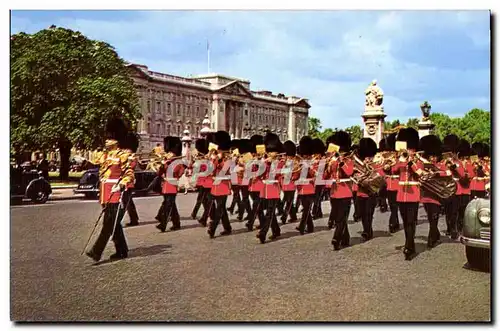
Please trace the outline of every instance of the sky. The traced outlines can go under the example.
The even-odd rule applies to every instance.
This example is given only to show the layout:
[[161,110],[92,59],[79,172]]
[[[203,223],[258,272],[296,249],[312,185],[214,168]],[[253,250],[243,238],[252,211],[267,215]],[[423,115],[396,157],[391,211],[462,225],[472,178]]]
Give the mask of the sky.
[[398,119],[402,122],[421,116],[420,104],[427,100],[434,111],[458,118],[473,108],[490,109],[490,12],[484,11],[48,11],[41,11],[11,11],[11,33],[33,33],[53,25],[79,30],[89,38],[103,40],[111,44],[125,61],[147,65],[150,70],[184,76],[207,74],[207,40],[210,45],[210,71],[250,80],[252,90],[265,90],[308,98],[311,105],[310,115],[320,119],[324,128],[343,128],[353,125],[361,125],[365,99],[364,92],[374,78],[384,92],[384,108],[388,121]]

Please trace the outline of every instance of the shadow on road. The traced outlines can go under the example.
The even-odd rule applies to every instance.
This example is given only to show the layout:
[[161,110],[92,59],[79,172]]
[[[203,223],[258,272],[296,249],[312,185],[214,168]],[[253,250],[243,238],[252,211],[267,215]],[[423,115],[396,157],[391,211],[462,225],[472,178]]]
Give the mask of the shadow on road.
[[[419,242],[415,242],[415,254],[409,259],[411,260],[415,259],[418,255],[427,250],[427,244],[425,243]],[[403,251],[404,247],[404,245],[397,245],[399,246],[395,246],[395,250],[398,250]]]
[[[156,245],[145,247],[139,247],[129,250],[128,257],[126,260],[140,257],[144,257],[156,255],[165,253],[169,253],[169,249],[173,246],[169,244],[162,244],[160,245]],[[93,264],[92,266],[99,266],[115,262],[122,261],[120,260],[115,260],[107,259],[109,260],[104,260]]]

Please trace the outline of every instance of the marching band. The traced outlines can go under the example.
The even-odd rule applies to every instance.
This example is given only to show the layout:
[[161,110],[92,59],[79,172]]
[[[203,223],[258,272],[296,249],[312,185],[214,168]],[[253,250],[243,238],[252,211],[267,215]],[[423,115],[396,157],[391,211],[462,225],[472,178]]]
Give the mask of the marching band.
[[[300,139],[298,146],[292,141],[281,142],[278,136],[270,132],[247,139],[232,140],[226,131],[211,133],[195,142],[196,153],[188,159],[181,157],[182,144],[178,137],[165,136],[163,149],[157,145],[153,157],[147,160],[147,168],[156,172],[158,177],[153,186],[164,197],[157,216],[159,230],[165,233],[168,223],[172,221],[171,232],[182,228],[176,201],[179,180],[187,168],[193,174],[198,193],[190,218],[196,219],[202,206],[203,212],[198,222],[207,229],[208,236],[214,239],[218,225],[222,224],[221,236],[230,235],[232,231],[228,213],[236,213],[239,221],[246,221],[245,225],[249,232],[254,230],[254,222],[258,220],[256,237],[263,245],[270,229],[269,241],[277,239],[282,234],[277,215],[283,224],[299,221],[296,230],[301,234],[314,232],[314,220],[324,217],[321,206],[325,192],[330,199],[331,209],[327,226],[334,231],[331,243],[335,251],[351,245],[347,221],[352,205],[354,209],[354,220],[362,222],[362,240],[368,241],[374,238],[373,225],[374,212],[378,204],[383,211],[389,207],[388,229],[391,234],[400,230],[399,213],[402,219],[405,236],[404,255],[408,261],[415,255],[415,235],[419,205],[423,205],[429,223],[428,248],[436,246],[440,240],[438,226],[439,214],[445,214],[447,229],[446,234],[455,240],[462,230],[465,208],[472,198],[487,196],[490,178],[490,147],[482,143],[471,143],[452,134],[441,140],[435,134],[420,138],[416,129],[403,127],[381,140],[378,145],[370,138],[363,138],[354,146],[348,133],[339,131],[328,137],[325,144],[320,140],[305,136]],[[128,248],[121,224],[125,211],[131,216],[129,226],[138,224],[139,219],[131,194],[134,184],[134,168],[142,162],[137,154],[138,138],[119,118],[109,121],[107,129],[106,151],[93,163],[100,165],[100,202],[102,206],[103,226],[97,241],[86,254],[95,261],[99,261],[110,236],[115,244],[116,252],[111,259],[127,258]],[[230,194],[232,198],[230,208],[226,208]]]

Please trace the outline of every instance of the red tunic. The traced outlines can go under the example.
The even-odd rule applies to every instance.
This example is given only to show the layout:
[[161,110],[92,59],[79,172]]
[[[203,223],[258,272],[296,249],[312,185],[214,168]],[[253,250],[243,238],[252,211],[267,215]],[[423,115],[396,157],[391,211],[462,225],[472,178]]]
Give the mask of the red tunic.
[[224,162],[218,162],[214,163],[214,172],[213,185],[211,189],[211,194],[214,196],[226,196],[231,195],[231,177],[229,173],[230,166],[231,164],[231,160],[228,160]]
[[352,191],[351,189],[352,181],[349,176],[352,176],[354,169],[353,162],[347,159],[340,168],[340,163],[337,161],[330,162],[329,169],[331,184],[331,193],[330,197],[334,199],[352,198]]
[[314,183],[315,177],[315,173],[313,169],[309,168],[308,171],[307,178],[297,180],[295,183],[297,187],[299,197],[300,196],[307,195],[311,195],[315,194],[315,188]]
[[422,170],[423,166],[421,162],[414,162],[410,168],[408,166],[408,162],[402,162],[398,161],[392,168],[392,172],[399,173],[399,178],[397,198],[396,197],[397,202],[405,203],[406,202],[420,202],[420,183],[418,180],[417,170]]
[[456,166],[455,170],[453,172],[453,177],[457,184],[457,188],[456,195],[470,195],[471,191],[470,184],[465,186],[462,180],[469,176],[469,178],[473,176],[473,175],[469,175],[468,171],[472,171],[471,174],[473,173],[473,170],[471,164],[470,167],[463,164],[465,163],[459,160],[455,160],[453,161]]
[[471,191],[486,191],[485,187],[487,180],[488,179],[486,175],[487,169],[485,165],[483,165],[482,170],[483,171],[479,171],[478,166],[473,166],[473,177],[471,181]]
[[260,193],[260,198],[267,199],[280,199],[280,194],[279,177],[281,177],[278,172],[281,169],[278,164],[274,178],[271,178],[271,164],[269,161],[266,165],[266,169],[262,177],[263,187]]
[[[296,190],[296,186],[294,182],[298,177],[299,176],[294,176],[293,172],[292,174],[293,168],[293,163],[288,164],[288,166],[286,163],[289,159],[282,161],[280,165],[282,171],[285,171],[290,172],[290,174],[288,174],[280,176],[279,181],[280,179],[280,185],[282,190],[287,192]],[[285,166],[287,166],[285,170]]]
[[[172,162],[168,161],[160,168],[158,175],[164,178],[162,185],[162,194],[177,194],[178,188],[178,181],[182,176],[185,170],[185,166],[182,164],[176,164],[172,174],[169,173],[168,169],[171,163]],[[167,177],[171,175],[173,177]]]
[[[429,203],[438,205],[442,205],[441,204],[438,200],[436,200],[434,195],[429,192],[422,187],[421,192],[421,202],[424,203]],[[432,163],[439,169],[438,175],[442,177],[445,177],[450,175],[451,173],[447,171],[446,167],[442,163],[434,162],[436,163]]]
[[390,191],[397,191],[398,189],[399,178],[399,174],[397,174],[393,173],[392,168],[387,169],[389,170],[384,170],[384,174],[386,179],[387,190]]

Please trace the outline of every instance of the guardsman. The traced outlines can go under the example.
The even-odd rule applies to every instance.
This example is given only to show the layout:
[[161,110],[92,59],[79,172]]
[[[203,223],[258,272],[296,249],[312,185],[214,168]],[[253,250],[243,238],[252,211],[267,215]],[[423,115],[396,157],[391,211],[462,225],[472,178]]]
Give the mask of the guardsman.
[[[447,170],[442,163],[438,163],[438,159],[441,155],[442,151],[442,143],[438,136],[432,135],[428,135],[421,138],[419,144],[419,150],[423,152],[423,158],[430,163],[423,163],[424,171],[429,176],[437,176],[442,177],[451,176],[451,171]],[[431,192],[427,190],[422,185],[421,192],[421,202],[424,206],[427,216],[429,224],[429,229],[427,245],[430,249],[435,246],[440,242],[440,233],[438,227],[439,215],[441,203],[440,202],[441,199]],[[427,169],[433,167],[432,171]]]
[[418,178],[423,172],[421,163],[414,155],[418,148],[419,140],[418,132],[412,128],[403,128],[398,132],[396,145],[399,142],[406,143],[406,147],[399,150],[400,153],[398,161],[392,168],[394,173],[399,173],[399,178],[397,200],[402,218],[405,232],[405,239],[404,254],[406,260],[410,260],[416,253],[414,240],[415,236],[418,213],[418,209],[420,200],[420,184]]
[[109,121],[106,128],[108,138],[105,144],[106,151],[101,158],[100,163],[99,175],[100,179],[100,190],[99,201],[104,210],[103,223],[100,234],[93,246],[86,254],[95,261],[99,261],[111,235],[115,246],[116,253],[110,256],[111,259],[122,259],[127,257],[128,253],[128,248],[124,233],[119,219],[120,213],[119,209],[123,208],[122,197],[121,193],[126,189],[127,185],[135,180],[133,170],[129,164],[129,155],[117,147],[126,140],[127,128],[123,120],[115,118]]
[[[205,196],[203,204],[204,208],[204,211],[201,218],[200,217],[199,223],[205,226],[208,224],[208,219],[214,220],[215,210],[215,203],[211,192],[213,185],[213,171],[204,177],[203,186],[206,190],[207,194]],[[208,152],[207,159],[209,163],[213,165],[215,160],[217,157],[217,150],[209,148],[211,142],[213,145],[215,142],[215,133],[209,132],[206,137],[207,147]],[[208,168],[208,162],[207,166]]]
[[[259,218],[259,222],[263,222],[263,212],[264,208],[263,204],[260,200],[260,193],[263,187],[263,184],[261,176],[259,176],[250,179],[249,192],[250,196],[252,200],[252,209],[251,215],[248,216],[248,221],[245,225],[249,231],[253,231],[253,225],[257,217]],[[263,135],[253,135],[250,139],[252,150],[253,155],[254,153],[255,160],[261,160],[264,156],[258,153],[257,154],[256,146],[263,145]],[[259,165],[255,164],[251,167],[253,172],[257,171]],[[260,229],[260,224],[256,227]]]
[[[376,205],[376,196],[371,193],[361,185],[358,185],[357,189],[358,189],[356,198],[363,227],[362,237],[365,242],[373,238],[373,217]],[[367,164],[372,163],[373,159],[377,152],[377,147],[375,142],[370,138],[362,138],[359,143],[358,155],[361,161]]]
[[303,235],[307,227],[308,234],[314,232],[314,227],[312,215],[311,213],[315,195],[315,188],[314,183],[316,175],[312,164],[313,146],[313,141],[311,137],[307,136],[303,136],[299,142],[299,153],[303,160],[310,164],[303,163],[301,169],[299,178],[295,183],[297,186],[298,200],[299,198],[303,208],[301,220],[296,229]]
[[328,179],[331,183],[330,200],[332,208],[330,215],[329,222],[334,228],[334,233],[331,243],[336,251],[341,248],[349,246],[350,237],[348,229],[347,222],[351,206],[352,194],[351,188],[352,184],[351,176],[353,175],[354,167],[352,160],[343,156],[350,151],[351,139],[349,134],[343,131],[337,131],[328,141],[338,147],[338,153],[333,153],[328,164],[328,171],[329,177]]
[[295,143],[289,140],[282,145],[285,151],[286,156],[283,161],[281,166],[291,172],[288,176],[281,176],[280,179],[281,182],[280,185],[283,192],[283,196],[284,210],[281,216],[281,220],[282,224],[285,224],[289,214],[290,216],[290,223],[297,221],[297,215],[295,207],[293,202],[296,190],[296,186],[292,177],[293,170],[295,162],[294,161],[296,155],[297,149]]
[[[281,233],[280,228],[277,221],[277,217],[276,213],[278,204],[280,199],[280,190],[279,179],[281,175],[277,156],[282,148],[278,135],[268,132],[264,138],[264,143],[266,150],[267,157],[264,161],[265,170],[261,177],[263,180],[263,189],[262,189],[259,197],[264,203],[266,209],[263,223],[261,224],[259,232],[257,236],[261,243],[265,243],[267,233],[271,227],[272,234],[269,239],[273,240],[279,237]],[[273,162],[274,164],[275,169],[273,169]]]
[[[232,201],[230,207],[226,210],[232,215],[235,211],[235,207],[238,207],[238,214],[242,207],[241,203],[240,186],[240,180],[236,180],[231,183],[232,195]],[[237,164],[240,154],[239,150],[240,150],[240,139],[235,139],[231,141],[231,147],[230,151],[232,160],[236,169]],[[238,179],[238,177],[235,178]]]
[[[191,214],[191,219],[197,219],[197,215],[199,210],[202,205],[205,207],[204,201],[207,195],[207,191],[208,189],[204,187],[204,183],[206,176],[200,175],[206,172],[208,167],[206,163],[201,157],[208,154],[208,142],[202,138],[195,141],[195,148],[197,152],[197,160],[195,161],[193,166],[196,170],[193,174],[195,177],[196,183],[196,187],[198,191],[196,202]],[[206,223],[201,225],[206,226]]]
[[[139,225],[139,218],[135,204],[133,200],[133,190],[135,185],[135,181],[133,182],[129,182],[126,189],[123,193],[123,197],[122,198],[126,207],[124,211],[125,211],[129,214],[130,222],[125,225],[128,226],[135,226]],[[129,156],[129,164],[134,172],[138,163],[138,159],[135,153],[136,153],[139,145],[139,138],[136,132],[129,132],[126,138],[125,145],[120,146]]]
[[[355,183],[353,183],[352,186],[353,199],[354,209],[353,220],[354,222],[358,222],[362,219],[361,218],[359,210],[359,203],[357,199],[358,185]],[[359,145],[354,143],[351,147],[350,151],[353,152],[353,150],[356,154],[359,149]]]
[[247,214],[247,218],[252,214],[250,201],[249,198],[249,181],[244,179],[246,165],[245,161],[245,157],[249,155],[252,151],[251,143],[249,139],[240,139],[240,145],[239,150],[240,156],[238,157],[237,174],[237,179],[240,187],[241,199],[241,207],[238,212],[238,216],[237,219],[242,222],[245,210]]
[[[464,173],[463,168],[457,157],[458,147],[460,140],[455,134],[449,134],[443,140],[443,154],[441,163],[449,170],[451,171],[454,179],[457,183],[457,194],[460,189],[458,182],[459,173]],[[453,240],[458,239],[458,231],[457,227],[458,219],[459,199],[457,195],[455,194],[444,201],[446,222],[447,226],[446,235],[450,235]]]
[[156,226],[161,232],[165,232],[168,222],[172,219],[172,224],[171,231],[175,231],[181,229],[180,218],[176,203],[177,191],[178,193],[179,180],[182,176],[186,167],[181,161],[180,157],[182,154],[182,144],[180,138],[171,136],[164,137],[164,149],[166,154],[158,173],[159,176],[163,177],[162,188],[162,194],[164,199],[163,204],[163,212],[160,217],[160,224]]
[[211,238],[215,238],[215,232],[220,221],[224,229],[220,234],[222,236],[231,234],[232,230],[226,207],[227,198],[231,193],[231,175],[230,175],[232,160],[229,152],[231,145],[231,139],[229,133],[225,131],[219,131],[215,133],[215,140],[218,147],[216,158],[213,161],[213,166],[214,170],[213,175],[214,181],[211,191],[215,204],[215,209],[212,221],[209,223],[207,232]]
[[[326,173],[325,169],[319,174],[318,168],[321,160],[324,156],[326,151],[325,145],[320,138],[313,139],[314,161],[314,167],[317,174],[322,176],[320,177],[324,182],[326,179]],[[323,199],[323,192],[325,188],[325,184],[319,183],[315,183],[315,196],[313,204],[312,211],[313,219],[319,219],[323,217],[322,206],[321,206]]]
[[464,139],[461,139],[458,148],[458,154],[459,162],[463,167],[463,173],[460,173],[460,168],[457,168],[458,175],[457,177],[457,193],[459,210],[458,211],[458,218],[457,227],[458,233],[461,233],[463,229],[463,225],[465,210],[467,206],[471,199],[471,180],[474,176],[474,169],[472,163],[469,158],[472,153],[470,145],[468,141]]
[[477,142],[472,144],[472,148],[475,160],[472,162],[472,166],[473,176],[471,182],[471,198],[486,198],[486,182],[488,178],[486,174],[489,170],[484,159],[486,148],[485,144]]
[[[400,230],[400,226],[398,214],[398,204],[396,200],[398,190],[399,174],[397,173],[393,173],[391,169],[392,168],[390,164],[386,164],[383,170],[386,180],[387,194],[387,198],[389,206],[390,211],[389,224],[389,232],[394,233]],[[395,149],[396,137],[397,133],[393,133],[385,138],[385,146],[386,152],[390,152],[395,153]],[[396,159],[392,162],[395,163]]]

